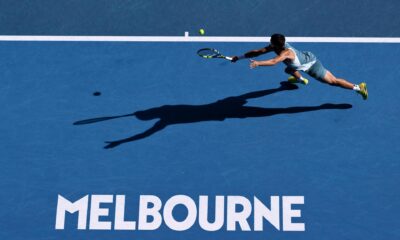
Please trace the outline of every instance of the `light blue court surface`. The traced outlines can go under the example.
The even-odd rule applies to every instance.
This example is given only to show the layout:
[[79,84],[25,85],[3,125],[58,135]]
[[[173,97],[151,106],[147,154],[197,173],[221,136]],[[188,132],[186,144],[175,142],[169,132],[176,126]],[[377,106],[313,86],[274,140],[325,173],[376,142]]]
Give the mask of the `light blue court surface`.
[[[232,64],[223,60],[206,60],[195,55],[198,48],[213,47],[228,55],[240,54],[248,50],[264,46],[257,43],[90,43],[68,42],[0,42],[0,98],[2,113],[0,120],[1,144],[0,239],[341,239],[399,239],[398,214],[400,193],[398,189],[400,165],[398,160],[400,131],[398,126],[400,114],[398,87],[399,68],[395,64],[400,53],[400,44],[375,44],[293,43],[296,48],[313,51],[327,68],[336,75],[357,83],[363,81],[368,83],[370,97],[367,102],[351,91],[332,87],[311,79],[308,86],[299,85],[298,89],[281,87],[280,82],[288,78],[283,72],[284,67],[249,69],[247,60]],[[65,230],[55,230],[56,209],[58,193],[72,202],[88,194],[126,194],[126,220],[137,220],[138,195],[155,195],[165,201],[173,195],[184,194],[198,201],[198,195],[240,195],[250,199],[254,196],[261,198],[269,205],[269,196],[304,196],[305,204],[297,206],[303,214],[294,221],[305,223],[306,232],[285,232],[276,230],[266,222],[264,232],[226,231],[226,227],[216,232],[205,232],[196,223],[190,230],[181,232],[172,231],[164,225],[155,231],[97,231],[76,229],[77,219],[75,214],[66,216]],[[131,116],[83,125],[73,125],[78,121],[101,117],[122,115],[136,113]],[[105,150],[105,141],[113,141],[130,137],[134,140]],[[113,220],[113,204],[104,204],[110,211],[110,216],[100,218],[104,221]],[[185,208],[175,211],[177,219],[184,219]],[[94,91],[100,91],[102,96],[92,96]]]

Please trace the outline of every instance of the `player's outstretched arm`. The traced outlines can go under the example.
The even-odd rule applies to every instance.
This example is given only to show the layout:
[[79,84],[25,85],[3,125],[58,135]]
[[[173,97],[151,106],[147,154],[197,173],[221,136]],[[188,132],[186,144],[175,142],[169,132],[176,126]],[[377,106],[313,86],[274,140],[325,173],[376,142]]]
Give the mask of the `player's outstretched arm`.
[[272,59],[261,61],[256,61],[251,59],[250,62],[250,68],[252,69],[261,66],[272,66],[285,60],[290,57],[290,52],[288,51],[284,51],[279,55]]
[[245,53],[244,55],[240,56],[233,56],[231,62],[235,62],[241,59],[257,57],[258,56],[272,51],[273,50],[271,46],[270,45],[268,46],[263,48],[250,51]]

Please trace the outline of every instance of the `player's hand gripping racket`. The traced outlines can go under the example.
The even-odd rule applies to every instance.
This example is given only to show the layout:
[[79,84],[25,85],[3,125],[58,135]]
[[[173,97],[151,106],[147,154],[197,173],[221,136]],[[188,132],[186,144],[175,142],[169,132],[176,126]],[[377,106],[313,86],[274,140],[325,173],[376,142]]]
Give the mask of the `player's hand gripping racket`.
[[218,50],[211,48],[204,48],[199,50],[198,49],[197,54],[200,56],[207,59],[216,58],[223,58],[228,60],[230,61],[233,59],[230,57],[228,57],[221,54]]

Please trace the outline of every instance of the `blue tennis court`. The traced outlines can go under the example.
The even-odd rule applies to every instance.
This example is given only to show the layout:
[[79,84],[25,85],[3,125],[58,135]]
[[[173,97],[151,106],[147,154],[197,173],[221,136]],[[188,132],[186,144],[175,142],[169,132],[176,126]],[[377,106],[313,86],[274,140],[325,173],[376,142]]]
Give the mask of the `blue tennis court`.
[[[392,104],[400,100],[395,92],[398,69],[394,69],[387,55],[396,56],[400,49],[397,44],[370,44],[296,43],[297,47],[318,52],[325,65],[338,75],[357,81],[363,80],[369,83],[370,99],[366,102],[353,92],[328,86],[315,81],[306,86],[288,87],[279,83],[287,79],[282,67],[249,70],[247,60],[233,64],[222,60],[206,60],[196,56],[196,50],[211,44],[225,53],[238,53],[259,45],[259,43],[47,43],[32,43],[2,42],[1,49],[3,56],[1,66],[3,113],[1,124],[3,135],[3,171],[2,192],[4,237],[12,236],[16,239],[34,238],[39,239],[68,238],[163,237],[169,239],[230,237],[235,239],[250,237],[257,239],[272,238],[306,239],[321,236],[326,239],[366,238],[370,239],[393,238],[398,235],[395,210],[399,193],[397,189],[399,165],[396,161],[399,150],[397,146],[399,109]],[[155,232],[129,232],[76,231],[76,217],[68,216],[64,232],[53,230],[58,193],[72,201],[88,194],[125,194],[131,203],[131,219],[135,218],[135,202],[140,194],[154,194],[165,200],[174,195],[183,194],[196,198],[200,195],[232,195],[265,197],[264,201],[269,201],[269,196],[302,195],[306,202],[301,207],[303,216],[297,220],[306,224],[306,232],[288,234],[271,228],[262,232],[229,232],[223,229],[216,232],[205,232],[195,226],[190,231],[178,234],[165,228]],[[129,114],[137,115],[84,125],[72,125],[78,121],[93,118]],[[133,140],[110,149],[103,149],[105,142],[138,136]],[[341,49],[341,58],[350,60],[345,63],[337,63],[337,49]],[[146,133],[161,120],[164,124],[162,128]],[[102,96],[92,96],[93,91],[100,91]]]
[[[195,53],[200,48],[213,47],[228,55],[239,55],[249,50],[264,47],[267,43],[247,42],[102,42],[0,41],[0,99],[3,108],[0,120],[1,145],[0,239],[341,239],[399,239],[400,235],[398,223],[400,168],[398,160],[400,132],[398,126],[400,114],[397,86],[400,69],[395,64],[400,51],[399,43],[344,43],[294,42],[296,48],[314,52],[324,65],[337,76],[356,83],[368,82],[369,98],[366,102],[356,92],[325,85],[311,78],[308,86],[287,84],[283,64],[274,67],[250,69],[248,59],[233,63],[220,59],[202,59]],[[216,196],[224,196],[223,224],[215,231],[207,231],[198,218],[184,230],[171,229],[167,221],[167,202],[175,196],[184,196],[200,207],[200,196],[208,196],[208,222],[213,223],[217,211]],[[143,196],[153,196],[161,201],[159,212],[163,218],[159,226],[152,230],[140,229],[139,213]],[[279,230],[269,221],[263,219],[263,230],[256,230],[255,197],[272,210],[272,196],[279,196],[278,215]],[[303,231],[285,231],[284,196],[301,196],[305,202],[292,202],[292,223],[305,226]],[[87,197],[87,210],[58,216],[61,196],[72,204]],[[179,201],[171,212],[177,224],[187,220],[191,210]],[[138,222],[135,230],[117,230],[116,212],[124,212],[124,222]],[[248,202],[252,206],[245,222],[232,220],[234,213],[245,212]],[[124,206],[116,204],[118,196],[124,196]],[[61,229],[56,228],[59,216],[64,221]],[[157,207],[156,201],[149,201],[147,208]],[[145,220],[151,222],[157,219],[150,213]],[[230,209],[228,205],[235,200],[240,201]],[[146,8],[143,2],[142,3],[131,7]],[[248,33],[239,31],[236,36]],[[7,35],[8,28],[1,29]],[[275,56],[271,54],[258,59]]]

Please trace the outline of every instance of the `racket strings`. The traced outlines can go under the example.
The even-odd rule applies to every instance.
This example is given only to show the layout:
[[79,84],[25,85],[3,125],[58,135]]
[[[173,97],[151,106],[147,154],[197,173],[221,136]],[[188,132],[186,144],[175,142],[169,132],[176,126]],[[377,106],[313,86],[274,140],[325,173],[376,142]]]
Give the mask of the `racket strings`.
[[214,49],[206,48],[205,49],[201,49],[197,52],[200,56],[209,58],[214,57],[220,55],[218,51]]

